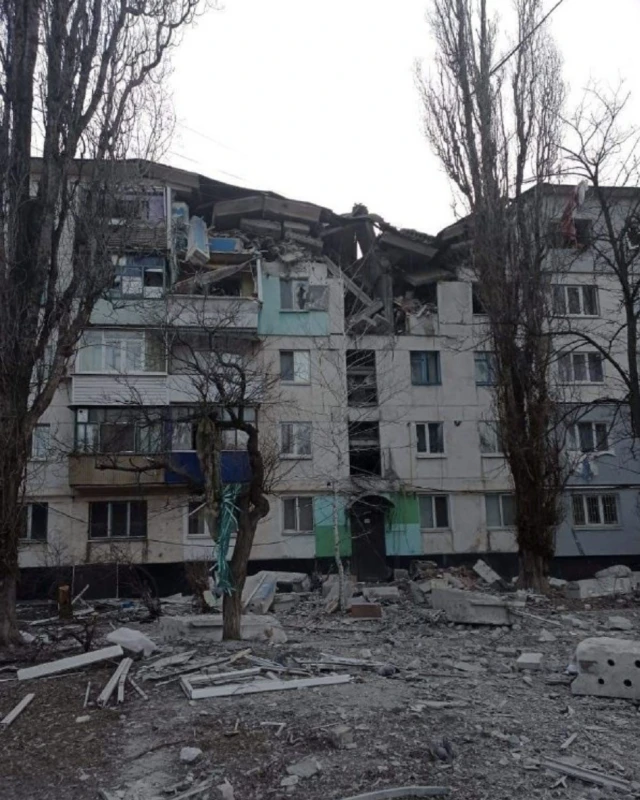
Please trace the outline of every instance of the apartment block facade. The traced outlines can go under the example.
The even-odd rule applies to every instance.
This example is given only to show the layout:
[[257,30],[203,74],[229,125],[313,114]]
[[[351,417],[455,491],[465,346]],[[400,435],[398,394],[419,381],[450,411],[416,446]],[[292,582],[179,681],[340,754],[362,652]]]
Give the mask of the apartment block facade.
[[[485,342],[485,318],[469,271],[446,260],[448,232],[436,237],[391,227],[361,206],[342,216],[315,205],[222,184],[192,173],[151,164],[135,196],[136,230],[113,254],[116,274],[110,294],[99,302],[68,373],[33,436],[26,521],[20,564],[26,569],[132,561],[152,569],[183,569],[184,562],[216,559],[198,486],[201,476],[193,427],[186,416],[204,390],[188,366],[222,350],[251,365],[255,391],[248,412],[257,415],[265,450],[274,455],[270,514],[259,523],[252,560],[310,566],[334,557],[337,535],[341,554],[361,577],[385,577],[391,565],[422,557],[470,558],[478,554],[515,554],[514,498],[492,406],[493,363]],[[617,426],[613,406],[595,403],[567,432],[567,450],[575,465],[566,491],[564,519],[555,536],[559,559],[640,555],[638,530],[639,468],[630,442]],[[605,342],[620,313],[612,277],[596,268],[586,240],[577,251],[557,242],[558,271],[553,292],[558,316],[573,321],[558,341],[557,375],[573,403],[620,397],[624,390],[596,348],[579,346],[571,332],[583,324]],[[245,481],[248,467],[242,436],[228,431],[222,443],[221,472],[224,484]],[[571,187],[550,192],[551,217],[559,219]],[[580,211],[579,230],[587,233],[598,217],[587,201]],[[162,451],[170,455],[163,465],[156,456]]]

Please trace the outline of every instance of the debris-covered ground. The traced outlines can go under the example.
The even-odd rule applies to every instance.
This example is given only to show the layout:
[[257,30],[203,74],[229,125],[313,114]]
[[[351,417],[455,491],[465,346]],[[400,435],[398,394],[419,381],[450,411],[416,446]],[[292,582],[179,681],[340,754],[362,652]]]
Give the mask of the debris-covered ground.
[[[129,674],[148,699],[126,682],[124,703],[117,703],[117,690],[103,709],[96,702],[122,658],[106,661],[50,676],[17,681],[14,669],[83,653],[80,643],[88,625],[78,625],[75,637],[58,639],[69,627],[59,623],[22,627],[40,638],[0,663],[0,718],[5,717],[28,692],[36,697],[9,726],[0,724],[0,797],[14,800],[83,800],[101,797],[111,800],[293,798],[337,800],[381,789],[410,785],[450,787],[450,796],[462,799],[636,797],[640,772],[637,744],[638,711],[634,701],[573,695],[566,670],[580,641],[591,636],[637,637],[640,620],[635,594],[568,601],[559,589],[552,597],[528,596],[513,626],[454,625],[414,583],[399,581],[398,596],[383,600],[382,619],[372,620],[326,613],[327,600],[318,592],[303,593],[295,603],[278,602],[275,610],[289,640],[221,643],[162,638],[160,622],[142,623],[140,609],[95,604],[99,622],[90,649],[110,646],[104,635],[122,625],[142,631],[159,646],[151,656],[134,658]],[[225,673],[244,670],[244,681],[274,681],[352,675],[351,682],[279,691],[189,700],[179,677],[186,674],[194,688],[214,685],[197,675]],[[544,768],[547,757],[603,775],[604,786]],[[515,663],[521,653],[543,653],[541,669],[519,671]],[[477,590],[471,579],[458,572],[457,585]],[[169,613],[185,613],[184,603],[164,606]],[[38,608],[22,608],[23,617],[35,617]]]

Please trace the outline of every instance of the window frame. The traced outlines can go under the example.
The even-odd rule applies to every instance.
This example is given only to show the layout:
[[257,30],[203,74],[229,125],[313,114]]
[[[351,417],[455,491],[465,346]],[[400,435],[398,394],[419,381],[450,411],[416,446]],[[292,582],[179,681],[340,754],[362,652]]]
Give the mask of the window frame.
[[[109,541],[118,540],[127,541],[134,540],[143,541],[147,539],[148,533],[148,506],[146,500],[126,500],[89,501],[89,507],[88,530],[88,539],[91,541]],[[127,533],[116,535],[112,534],[113,524],[113,505],[125,503],[127,507]],[[92,535],[93,522],[93,516],[96,506],[102,506],[107,505],[107,532],[105,536],[96,536]],[[132,507],[134,503],[139,504],[144,507],[144,535],[131,535],[131,515]]]
[[[281,528],[283,535],[289,536],[300,535],[313,535],[315,532],[314,496],[309,494],[298,494],[296,495],[285,496],[281,498],[280,510],[281,516]],[[309,500],[309,507],[311,515],[311,529],[301,528],[301,517],[300,500]],[[294,502],[294,510],[296,529],[286,528],[286,503]]]
[[[494,351],[474,351],[474,377],[475,385],[478,386],[492,387],[496,385],[497,381],[496,371],[496,357]],[[487,380],[478,381],[478,363],[482,361],[482,362],[486,363],[486,369],[488,377]]]
[[[310,460],[313,456],[313,424],[309,421],[284,421],[280,423],[280,457],[285,459],[300,460]],[[299,434],[296,434],[296,429],[300,426],[308,426],[309,453],[299,453],[295,443],[299,440]],[[294,445],[294,450],[290,452],[284,450],[284,426],[293,426],[292,433],[292,442]]]
[[[410,350],[410,373],[412,386],[442,386],[442,374],[440,350]],[[434,358],[435,370],[436,374],[433,379],[430,379],[429,358],[430,356]],[[418,365],[423,376],[426,375],[426,380],[415,381],[416,371]],[[419,357],[422,363],[416,365]]]
[[[478,294],[480,283],[479,281],[473,281],[471,284],[471,299],[472,317],[482,317],[487,316],[487,311]],[[479,308],[482,310],[475,310]]]
[[[74,367],[74,373],[78,375],[163,375],[167,375],[168,360],[166,351],[164,355],[164,370],[147,370],[146,365],[151,359],[150,349],[151,345],[150,331],[143,329],[128,330],[122,329],[105,329],[89,328],[83,334],[76,355]],[[81,368],[82,362],[82,349],[91,347],[100,347],[100,368],[93,370],[85,370]],[[127,341],[139,341],[141,345],[141,368],[132,370],[126,368],[128,349],[125,345]],[[109,340],[115,341],[119,338],[120,343],[117,350],[120,363],[120,369],[111,368],[108,362]],[[100,334],[100,342],[89,344],[85,343],[85,336],[94,334]],[[139,334],[136,337],[126,334]],[[125,369],[121,368],[124,363]]]
[[[444,421],[430,421],[428,422],[417,422],[413,423],[415,428],[416,444],[415,443],[416,454],[418,458],[445,458],[447,455],[447,451],[445,437]],[[442,445],[442,451],[433,451],[431,447],[432,441],[431,430],[431,426],[438,426],[440,430],[440,437]],[[424,428],[424,438],[426,449],[424,450],[419,449],[420,441],[419,427]]]
[[[446,493],[441,492],[437,493],[422,493],[418,494],[418,501],[419,523],[421,532],[435,532],[448,531],[452,530],[451,517],[450,495]],[[447,523],[444,527],[437,524],[437,519],[436,500],[444,498],[447,518]],[[430,527],[423,525],[422,502],[427,499],[430,500],[431,508],[431,515],[434,525]]]
[[[30,456],[30,460],[33,461],[44,462],[49,460],[51,453],[51,425],[47,423],[37,423],[34,427],[31,437]],[[36,431],[46,434],[44,438],[44,444],[40,443],[40,448],[42,449],[42,453],[38,454],[37,451],[36,443],[39,437],[36,435]]]
[[[311,385],[311,365],[310,350],[285,349],[279,351],[280,382],[285,385]],[[282,360],[284,355],[291,355],[292,359],[292,363],[293,379],[283,378],[283,367]],[[306,356],[306,369],[301,372],[296,369],[296,356]],[[295,379],[298,374],[302,374],[305,379]]]
[[[604,359],[601,354],[596,351],[573,351],[568,353],[561,353],[558,357],[558,370],[560,382],[566,385],[590,385],[599,386],[605,383],[605,378]],[[599,359],[601,375],[601,380],[592,380],[592,365],[588,356],[594,356]],[[576,380],[576,357],[580,357],[584,358],[584,369],[587,376],[587,380]],[[571,373],[568,377],[566,369],[563,365],[569,363],[571,368]]]
[[[49,535],[49,502],[28,502],[22,508],[22,514],[24,515],[21,521],[21,529],[25,531],[25,535],[19,535],[19,544],[29,544],[33,543],[38,544],[47,543]],[[45,515],[44,536],[33,537],[33,507],[37,506],[45,510]]]
[[[600,317],[600,307],[598,286],[594,284],[552,284],[552,304],[554,316],[564,318],[581,318],[594,319]],[[587,290],[593,290],[596,310],[596,314],[588,314],[584,312],[585,304],[585,294]],[[578,290],[580,312],[570,312],[569,292],[572,290]],[[559,296],[562,291],[562,297],[561,302]]]
[[[487,530],[513,530],[516,525],[516,519],[515,496],[514,492],[487,492],[484,494],[485,502],[485,521]],[[500,525],[489,525],[489,516],[487,506],[487,501],[489,497],[494,497],[498,498],[498,507],[500,515]],[[513,510],[514,516],[513,524],[505,524],[504,501],[505,498],[512,498],[514,507]]]
[[[503,441],[499,427],[499,420],[478,420],[479,449],[481,457],[486,458],[505,458],[503,445]],[[496,450],[483,450],[483,439],[482,428],[484,427],[492,432],[496,446]]]
[[[309,313],[308,305],[310,300],[309,295],[309,279],[306,277],[279,277],[280,303],[280,312],[287,313]],[[300,285],[304,286],[306,290],[305,300],[303,308],[295,308],[295,296],[297,289]],[[291,307],[286,307],[283,302],[284,298],[283,293],[283,285],[291,285]]]
[[[571,492],[571,507],[572,527],[581,529],[584,528],[591,529],[604,528],[608,529],[619,528],[622,526],[620,515],[620,507],[619,494],[615,492],[600,491],[602,492]],[[614,522],[605,522],[604,499],[605,498],[614,498],[616,518]],[[589,522],[589,508],[587,498],[596,498],[598,507],[600,522]],[[576,521],[576,500],[581,499],[581,505],[584,522]]]
[[[585,454],[594,453],[613,453],[613,449],[610,444],[609,439],[609,427],[606,422],[595,420],[596,421],[585,420],[569,425],[567,437],[569,442],[568,452]],[[585,426],[589,426],[591,439],[594,446],[590,449],[583,449],[582,444],[582,436],[579,429]],[[598,425],[604,427],[604,447],[598,447],[598,443],[602,442],[602,438],[598,436],[597,429]]]

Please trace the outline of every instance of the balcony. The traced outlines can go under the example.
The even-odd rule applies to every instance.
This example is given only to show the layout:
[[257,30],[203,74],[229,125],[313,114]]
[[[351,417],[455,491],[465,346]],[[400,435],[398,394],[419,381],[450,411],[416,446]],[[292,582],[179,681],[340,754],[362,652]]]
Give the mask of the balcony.
[[213,331],[229,330],[257,332],[260,304],[257,298],[241,296],[213,296],[178,294],[174,294],[168,297],[167,322],[170,326],[190,328]]
[[69,459],[69,484],[72,488],[83,489],[107,488],[117,490],[129,488],[134,489],[141,487],[161,487],[165,485],[163,468],[152,466],[152,462],[149,456],[131,454],[105,455],[83,454],[70,454]]
[[71,395],[71,404],[79,406],[87,406],[96,405],[105,406],[127,404],[151,406],[166,405],[168,400],[167,376],[160,374],[133,374],[129,375],[119,374],[74,374],[72,378]]

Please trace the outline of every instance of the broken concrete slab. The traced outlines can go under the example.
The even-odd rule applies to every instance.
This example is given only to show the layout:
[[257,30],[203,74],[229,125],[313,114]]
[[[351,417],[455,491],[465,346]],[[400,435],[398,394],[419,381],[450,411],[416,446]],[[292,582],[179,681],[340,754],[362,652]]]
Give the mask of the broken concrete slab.
[[299,778],[309,778],[318,773],[322,768],[321,764],[315,757],[309,756],[301,761],[291,765],[286,768],[289,775],[297,776]]
[[[157,623],[159,632],[167,641],[185,639],[196,641],[222,641],[223,618],[221,614],[211,614],[209,615],[172,616],[162,616]],[[264,640],[282,644],[287,641],[286,633],[278,619],[270,615],[256,615],[246,614],[241,617],[241,640]]]
[[480,558],[473,567],[474,572],[485,581],[488,585],[498,584],[502,583],[502,579],[487,563]]
[[550,643],[556,641],[556,636],[550,632],[545,629],[543,629],[540,633],[538,638],[538,642],[543,643]]
[[567,581],[563,579],[553,577],[549,577],[548,582],[550,587],[560,589],[564,588],[567,584]]
[[353,744],[353,730],[347,725],[341,723],[328,731],[329,738],[331,742],[336,749],[349,749]]
[[633,624],[628,618],[620,616],[610,616],[607,621],[607,626],[610,630],[623,631],[628,631],[633,629]]
[[371,586],[363,588],[363,596],[370,601],[380,601],[384,602],[388,601],[392,602],[400,599],[400,593],[397,586]]
[[619,564],[608,567],[598,571],[595,574],[595,578],[599,579],[612,577],[617,578],[630,578],[632,574],[632,570],[628,566]]
[[539,652],[523,652],[516,661],[516,667],[518,670],[537,671],[542,670],[543,664],[544,654]]
[[89,652],[18,670],[17,675],[18,680],[25,680],[54,674],[81,667],[101,661],[119,657],[124,654],[120,645],[112,645],[112,646]]
[[590,627],[586,621],[572,615],[568,615],[564,614],[566,615],[561,615],[561,619],[566,622],[570,624],[574,627],[581,630],[586,630]]
[[421,589],[419,585],[412,581],[408,583],[409,593],[414,603],[418,605],[422,605],[426,603],[427,599],[426,593]]
[[243,608],[257,614],[266,614],[272,606],[277,589],[277,581],[274,573],[267,571],[263,571],[247,579],[243,591]]
[[409,569],[394,569],[393,578],[395,582],[403,582],[409,580]]
[[586,599],[594,597],[623,594],[630,594],[633,590],[632,583],[630,577],[617,577],[614,575],[600,578],[586,579],[569,583],[565,588],[565,595],[571,599]]
[[[492,595],[449,588],[435,588],[431,594],[431,608],[444,611],[449,621],[460,624],[491,625],[501,626],[512,624],[513,620],[506,600]],[[525,605],[520,601],[511,601],[511,605]]]
[[577,648],[575,657],[578,673],[572,684],[572,694],[623,698],[636,700],[640,698],[640,641],[620,639],[608,637],[591,637],[580,642]]
[[288,610],[294,608],[300,604],[301,595],[293,592],[288,592],[286,593],[278,594],[274,597],[273,608],[275,610]]
[[182,748],[180,752],[180,760],[186,763],[192,763],[196,761],[202,754],[202,750],[196,747],[187,747]]
[[284,589],[293,592],[306,592],[311,590],[311,581],[309,577],[306,573],[298,572],[291,572],[279,571],[271,573],[275,579],[279,590]]
[[125,627],[121,627],[106,634],[106,639],[113,644],[118,644],[125,650],[137,654],[142,653],[146,658],[159,648],[150,638],[143,633],[133,629]]
[[[332,573],[326,577],[322,585],[322,598],[328,598],[333,593],[335,593],[335,586],[337,586],[339,581],[339,575]],[[349,574],[345,574],[344,578],[345,584],[350,585],[352,588],[355,583],[355,577]]]

